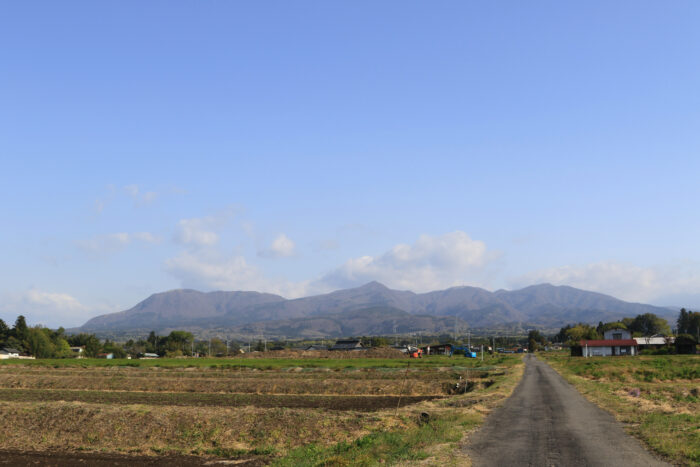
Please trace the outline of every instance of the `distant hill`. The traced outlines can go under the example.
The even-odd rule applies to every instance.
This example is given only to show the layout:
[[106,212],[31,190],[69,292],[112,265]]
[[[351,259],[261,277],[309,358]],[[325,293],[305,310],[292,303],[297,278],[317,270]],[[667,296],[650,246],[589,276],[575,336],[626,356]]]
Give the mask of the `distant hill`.
[[596,324],[650,312],[674,321],[677,311],[666,308],[622,301],[610,296],[569,287],[540,284],[513,291],[501,290],[494,292],[474,287],[458,287],[420,294],[390,289],[376,281],[363,286],[320,295],[289,300],[277,295],[254,292],[200,292],[193,290],[177,290],[155,294],[128,310],[93,318],[71,332],[160,331],[177,328],[219,329],[238,334],[257,334],[311,337],[382,334],[391,334],[396,324],[401,332],[451,332],[455,325],[473,328],[492,328],[514,323],[521,323],[531,327],[556,328],[575,321]]
[[[405,334],[419,332],[427,332],[433,334],[451,333],[455,325],[455,319],[451,317],[438,317],[426,315],[413,315],[405,311],[389,307],[374,307],[329,315],[317,315],[309,317],[286,320],[266,321],[249,324],[235,329],[238,333],[251,335],[262,334],[267,335],[312,338],[371,335],[389,335],[394,333]],[[457,325],[464,329],[466,325],[464,321],[457,319]]]

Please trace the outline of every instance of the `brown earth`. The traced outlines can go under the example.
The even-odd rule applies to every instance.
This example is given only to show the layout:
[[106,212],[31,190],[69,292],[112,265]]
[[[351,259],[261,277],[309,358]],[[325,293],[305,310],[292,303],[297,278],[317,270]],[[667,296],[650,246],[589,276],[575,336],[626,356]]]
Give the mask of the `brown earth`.
[[250,406],[270,408],[274,407],[295,408],[321,408],[331,410],[343,410],[370,411],[407,406],[423,401],[436,399],[443,396],[356,396],[304,395],[234,394],[200,393],[161,393],[114,391],[39,390],[31,389],[0,389],[0,401],[17,402],[40,402],[57,401],[108,404],[132,404],[182,406],[216,406],[231,407]]
[[218,460],[192,456],[134,456],[114,454],[90,453],[65,453],[59,452],[53,453],[26,451],[8,451],[0,450],[0,465],[16,466],[27,465],[33,465],[45,467],[85,466],[98,467],[131,467],[135,465],[148,466],[196,467],[201,466],[234,465],[238,467],[255,467],[265,465],[265,460],[261,458],[242,459],[236,461]]
[[324,350],[312,351],[287,349],[283,350],[262,352],[253,352],[242,354],[236,358],[315,358],[350,359],[357,358],[395,358],[399,359],[403,358],[407,359],[408,355],[396,349],[387,347],[377,347],[362,351],[322,351]]

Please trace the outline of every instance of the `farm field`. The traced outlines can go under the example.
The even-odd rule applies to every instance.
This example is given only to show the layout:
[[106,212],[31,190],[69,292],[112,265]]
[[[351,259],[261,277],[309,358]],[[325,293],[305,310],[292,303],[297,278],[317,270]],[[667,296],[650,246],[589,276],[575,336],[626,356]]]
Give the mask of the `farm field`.
[[538,356],[544,359],[591,401],[615,415],[617,419],[625,423],[627,431],[640,439],[656,452],[681,465],[700,465],[700,355],[676,355],[621,357],[595,357],[591,358],[571,357],[562,353],[539,353]]
[[442,462],[460,454],[449,446],[460,441],[466,431],[479,424],[484,414],[510,393],[522,370],[520,356],[487,356],[485,361],[460,357],[432,356],[424,359],[390,358],[294,358],[286,357],[270,358],[127,360],[67,360],[3,361],[0,365],[0,415],[8,428],[0,434],[0,451],[13,454],[29,451],[84,456],[93,453],[150,459],[179,457],[188,466],[195,459],[248,461],[253,464],[314,465],[333,459],[339,465],[352,457],[354,463],[372,465],[382,458],[396,461],[437,458]]

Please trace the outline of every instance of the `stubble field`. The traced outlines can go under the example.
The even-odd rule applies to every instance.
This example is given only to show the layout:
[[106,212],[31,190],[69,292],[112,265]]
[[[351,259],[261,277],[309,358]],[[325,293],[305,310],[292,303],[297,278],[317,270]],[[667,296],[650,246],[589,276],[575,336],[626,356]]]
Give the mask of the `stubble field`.
[[203,459],[237,459],[261,464],[314,465],[328,462],[343,465],[343,458],[364,459],[369,466],[382,457],[394,461],[430,459],[436,446],[457,442],[465,431],[479,423],[484,413],[509,393],[516,380],[520,359],[516,356],[487,357],[485,361],[455,357],[434,356],[418,360],[402,358],[284,358],[185,359],[138,361],[71,360],[0,363],[0,417],[7,422],[0,435],[0,451],[15,453],[29,451],[63,453],[109,453],[138,456],[198,456]]

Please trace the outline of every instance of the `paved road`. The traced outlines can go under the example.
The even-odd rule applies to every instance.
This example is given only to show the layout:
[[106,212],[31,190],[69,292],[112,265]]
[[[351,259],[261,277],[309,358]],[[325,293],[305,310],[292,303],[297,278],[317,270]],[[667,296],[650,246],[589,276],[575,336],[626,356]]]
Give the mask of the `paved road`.
[[586,400],[568,383],[548,365],[531,355],[527,355],[524,376],[511,397],[488,417],[481,429],[473,435],[465,449],[475,467],[494,466],[669,466],[645,451],[640,442],[626,434],[621,426],[612,416]]

